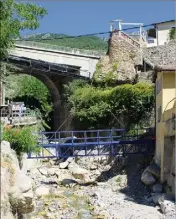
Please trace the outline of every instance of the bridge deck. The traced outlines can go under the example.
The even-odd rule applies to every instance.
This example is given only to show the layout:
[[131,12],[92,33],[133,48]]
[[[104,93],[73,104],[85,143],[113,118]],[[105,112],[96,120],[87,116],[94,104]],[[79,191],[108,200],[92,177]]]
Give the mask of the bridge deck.
[[128,154],[154,154],[154,149],[155,141],[156,140],[152,139],[151,130],[142,130],[139,135],[139,130],[134,130],[134,132],[130,134],[123,129],[115,129],[113,130],[97,130],[79,131],[43,132],[39,133],[40,138],[37,146],[41,148],[40,153],[36,154],[29,154],[27,158],[62,158],[84,156],[103,156],[101,155],[112,156],[120,155],[124,156]]

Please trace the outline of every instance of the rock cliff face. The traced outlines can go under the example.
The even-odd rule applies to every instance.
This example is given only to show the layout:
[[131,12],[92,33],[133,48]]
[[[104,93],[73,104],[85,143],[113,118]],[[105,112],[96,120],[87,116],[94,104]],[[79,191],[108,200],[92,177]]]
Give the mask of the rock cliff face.
[[117,33],[113,33],[110,38],[109,43],[109,50],[106,56],[103,57],[100,61],[97,67],[97,69],[94,76],[95,80],[103,80],[104,78],[111,77],[115,80],[122,81],[127,81],[131,80],[135,77],[136,73],[135,69],[135,65],[141,64],[141,50],[137,46],[133,45],[124,38],[119,36]]
[[33,211],[34,205],[33,201],[33,197],[32,184],[30,178],[28,177],[20,170],[18,161],[15,152],[10,148],[10,144],[6,141],[2,141],[1,144],[1,215],[3,219],[8,219],[21,218],[23,214]]
[[[113,81],[117,81],[121,83],[128,82],[132,81],[134,79],[138,76],[139,81],[143,81],[152,82],[152,76],[155,65],[171,65],[175,64],[176,60],[176,40],[171,41],[165,45],[147,48],[146,46],[139,47],[139,44],[135,41],[130,40],[127,35],[121,36],[115,32],[110,36],[108,54],[101,58],[97,65],[96,72],[95,70],[94,77],[95,81],[101,82],[105,82],[111,79]],[[138,74],[136,70],[137,65],[139,67]],[[140,72],[139,68],[143,68],[142,72]],[[146,69],[146,63],[148,67],[149,65],[149,69]]]

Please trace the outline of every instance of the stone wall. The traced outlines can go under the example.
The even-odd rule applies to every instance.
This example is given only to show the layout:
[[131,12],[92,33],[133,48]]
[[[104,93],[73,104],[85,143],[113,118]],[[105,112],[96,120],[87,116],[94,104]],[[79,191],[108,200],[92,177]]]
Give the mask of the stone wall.
[[131,80],[135,77],[136,73],[135,66],[136,65],[140,63],[141,65],[141,53],[140,48],[138,48],[131,44],[123,38],[118,35],[117,33],[113,33],[110,38],[109,43],[109,50],[106,56],[105,56],[100,60],[98,65],[99,69],[95,72],[94,78],[97,77],[101,80],[102,79],[110,73],[112,73],[111,74],[115,80],[122,81],[127,81]]
[[[128,41],[124,38],[119,36],[118,33],[114,33],[110,36],[109,45],[109,49],[107,55],[101,58],[97,66],[97,68],[94,74],[94,79],[96,80],[103,81],[105,77],[111,76],[113,80],[125,82],[129,82],[135,78],[137,73],[136,72],[135,66],[143,65],[143,61],[151,67],[151,71],[156,65],[168,65],[176,63],[176,40],[171,40],[168,44],[155,47],[151,47],[149,48],[145,47],[139,48]],[[150,73],[146,72],[144,76],[139,73],[140,81],[151,82],[152,78]]]

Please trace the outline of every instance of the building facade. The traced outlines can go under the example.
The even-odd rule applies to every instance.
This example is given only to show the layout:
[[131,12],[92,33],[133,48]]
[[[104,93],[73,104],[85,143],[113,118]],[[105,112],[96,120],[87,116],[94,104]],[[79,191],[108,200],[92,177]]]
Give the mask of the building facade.
[[171,193],[175,195],[175,173],[176,175],[175,166],[175,140],[176,130],[175,126],[176,118],[176,66],[159,66],[155,68],[156,76],[156,143],[155,158],[155,162],[160,166],[161,170],[160,178],[162,183],[166,182]]
[[156,44],[159,45],[163,45],[167,43],[170,39],[169,34],[171,29],[175,27],[176,27],[176,20],[171,20],[169,21],[168,21],[157,23],[154,24],[156,31]]

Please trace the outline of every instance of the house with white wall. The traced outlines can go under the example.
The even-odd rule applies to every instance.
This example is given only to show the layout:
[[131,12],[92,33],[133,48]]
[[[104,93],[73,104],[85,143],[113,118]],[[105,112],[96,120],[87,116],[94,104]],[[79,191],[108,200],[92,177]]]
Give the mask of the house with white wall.
[[157,45],[164,45],[170,40],[169,35],[169,33],[172,28],[176,27],[176,20],[170,20],[168,21],[161,22],[159,23],[155,23],[154,26],[156,30],[156,39]]

